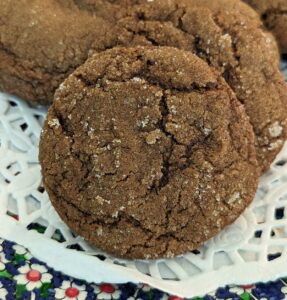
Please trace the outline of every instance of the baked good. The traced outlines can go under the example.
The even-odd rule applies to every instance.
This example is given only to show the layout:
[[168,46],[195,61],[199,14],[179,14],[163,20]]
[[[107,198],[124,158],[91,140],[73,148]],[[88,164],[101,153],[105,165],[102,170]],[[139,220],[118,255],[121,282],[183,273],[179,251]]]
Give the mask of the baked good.
[[43,128],[40,145],[40,159],[45,187],[56,210],[69,227],[97,247],[119,257],[140,259],[147,258],[170,257],[195,249],[237,218],[253,199],[256,190],[259,174],[255,151],[253,131],[243,108],[229,87],[218,73],[201,59],[189,52],[170,47],[137,47],[133,48],[116,48],[94,55],[71,75],[58,89]]
[[80,5],[81,1],[63,0],[6,0],[0,2],[0,89],[17,95],[33,104],[48,104],[52,101],[55,90],[59,85],[75,68],[83,63],[87,59],[89,50],[91,43],[97,40],[100,45],[103,37],[103,32],[109,27],[109,23],[96,16],[96,13],[102,15],[101,11],[97,10],[94,15]]
[[253,10],[244,3],[236,0],[179,0],[175,1],[167,0],[129,0],[134,3],[127,11],[125,17],[121,18],[107,36],[109,40],[106,49],[118,45],[124,46],[135,45],[173,46],[190,51],[196,54],[218,70],[226,80],[244,106],[254,130],[256,138],[257,157],[263,172],[267,170],[282,147],[286,137],[287,99],[287,88],[279,69],[278,50],[275,46],[275,41],[271,35],[262,30],[260,21]]
[[253,7],[259,14],[267,29],[273,33],[277,39],[280,46],[281,53],[287,53],[287,33],[286,35],[287,29],[287,0],[243,0],[247,3]]

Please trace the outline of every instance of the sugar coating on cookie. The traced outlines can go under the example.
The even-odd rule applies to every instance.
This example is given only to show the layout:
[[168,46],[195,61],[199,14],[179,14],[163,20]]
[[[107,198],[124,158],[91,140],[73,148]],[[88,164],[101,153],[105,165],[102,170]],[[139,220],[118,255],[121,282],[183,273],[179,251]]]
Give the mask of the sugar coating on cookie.
[[286,35],[287,29],[287,0],[243,0],[256,10],[259,14],[265,26],[269,30],[274,34],[277,39],[280,46],[281,53],[287,53],[287,33]]
[[[257,157],[263,172],[267,170],[281,149],[286,139],[287,97],[287,88],[279,68],[278,49],[274,39],[271,34],[263,31],[261,22],[257,14],[243,2],[235,0],[179,0],[175,1],[155,0],[151,2],[146,0],[129,0],[134,3],[127,12],[125,17],[121,18],[107,36],[109,40],[109,48],[115,45],[127,46],[132,45],[172,46],[190,51],[202,58],[210,65],[219,70],[244,106],[252,124],[256,137]],[[282,128],[281,133],[275,137],[271,132],[275,122]]]
[[201,59],[189,52],[169,47],[137,47],[133,48],[115,48],[95,55],[73,73],[56,93],[54,102],[50,109],[42,132],[40,146],[40,159],[45,186],[52,202],[60,216],[74,231],[99,248],[119,257],[130,258],[149,258],[172,257],[194,249],[216,234],[223,228],[234,221],[250,203],[256,190],[259,173],[254,144],[254,135],[244,109],[223,79]]

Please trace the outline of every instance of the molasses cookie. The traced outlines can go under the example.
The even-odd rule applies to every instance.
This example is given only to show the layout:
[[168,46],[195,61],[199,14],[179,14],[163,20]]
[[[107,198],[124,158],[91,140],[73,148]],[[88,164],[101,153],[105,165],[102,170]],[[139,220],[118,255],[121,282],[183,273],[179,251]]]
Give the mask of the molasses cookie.
[[261,29],[262,25],[250,7],[241,1],[231,0],[180,0],[176,1],[156,0],[152,1],[142,0],[134,0],[134,3],[123,18],[119,20],[117,24],[108,35],[109,41],[107,48],[117,45],[137,45],[172,46],[189,51],[204,59],[209,65],[216,68],[226,80],[244,106],[252,124],[256,137],[257,157],[262,170],[266,171],[278,153],[281,149],[286,137],[287,99],[287,88],[282,75],[279,70],[279,56],[273,37]]
[[247,3],[253,7],[259,14],[267,29],[273,32],[277,39],[279,43],[280,47],[282,53],[287,53],[287,0],[243,0]]
[[[80,5],[81,1],[63,0],[6,0],[0,2],[0,89],[17,95],[27,100],[33,104],[48,104],[52,101],[54,92],[59,85],[72,71],[86,60],[91,45],[96,39],[101,45],[102,34],[109,26],[107,22],[91,13]],[[100,14],[100,10],[95,12]]]
[[95,55],[73,73],[58,89],[43,129],[40,145],[40,160],[46,189],[54,206],[62,218],[74,231],[99,248],[120,257],[129,258],[147,258],[170,257],[195,249],[237,218],[250,203],[255,193],[259,174],[254,144],[254,134],[243,107],[218,72],[192,53],[170,47],[139,47],[135,48],[115,48]]

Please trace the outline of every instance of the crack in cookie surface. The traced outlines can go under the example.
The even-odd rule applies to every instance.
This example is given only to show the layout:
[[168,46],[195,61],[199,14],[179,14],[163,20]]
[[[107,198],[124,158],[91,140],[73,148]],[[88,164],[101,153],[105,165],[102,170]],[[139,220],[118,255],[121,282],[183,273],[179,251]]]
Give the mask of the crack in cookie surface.
[[256,10],[260,16],[266,28],[272,32],[276,37],[280,47],[280,49],[283,54],[287,53],[287,39],[285,33],[287,29],[287,4],[285,0],[265,0],[261,1],[255,0],[243,0],[248,4]]

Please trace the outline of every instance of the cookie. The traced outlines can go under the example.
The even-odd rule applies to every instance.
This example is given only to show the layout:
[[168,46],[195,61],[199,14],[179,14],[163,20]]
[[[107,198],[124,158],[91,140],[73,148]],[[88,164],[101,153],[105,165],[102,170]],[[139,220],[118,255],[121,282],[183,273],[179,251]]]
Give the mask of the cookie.
[[109,41],[105,48],[110,48],[116,45],[127,46],[141,45],[170,46],[177,47],[194,53],[205,60],[208,64],[216,68],[226,80],[244,106],[252,124],[256,137],[257,156],[262,172],[266,171],[282,147],[286,137],[287,99],[287,89],[283,76],[279,70],[278,50],[275,46],[275,41],[272,36],[261,29],[262,25],[259,19],[247,4],[234,0],[216,0],[212,1],[202,0],[170,1],[162,0],[149,1],[145,0],[134,0],[134,4],[108,35]]
[[[59,85],[75,68],[83,63],[87,59],[90,46],[96,39],[101,44],[102,34],[109,25],[109,23],[91,13],[88,9],[81,7],[81,1],[63,0],[6,0],[0,2],[0,89],[17,95],[33,104],[48,104],[52,101],[55,90]],[[94,13],[103,14],[99,10]]]
[[287,28],[287,0],[243,0],[255,9],[259,14],[265,26],[269,30],[274,34],[277,39],[280,46],[281,53],[287,53],[287,34],[286,36]]
[[194,249],[216,234],[223,228],[234,221],[250,203],[256,190],[259,173],[254,144],[254,134],[243,107],[218,72],[211,68],[201,59],[189,52],[169,47],[139,47],[135,48],[116,48],[94,55],[61,85],[49,110],[41,137],[40,148],[40,159],[45,187],[56,210],[69,227],[95,246],[116,256],[136,259],[166,257],[172,257]]

